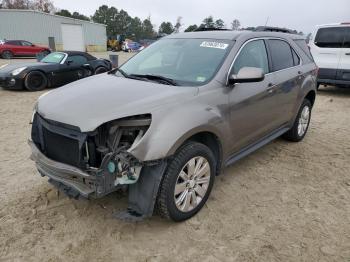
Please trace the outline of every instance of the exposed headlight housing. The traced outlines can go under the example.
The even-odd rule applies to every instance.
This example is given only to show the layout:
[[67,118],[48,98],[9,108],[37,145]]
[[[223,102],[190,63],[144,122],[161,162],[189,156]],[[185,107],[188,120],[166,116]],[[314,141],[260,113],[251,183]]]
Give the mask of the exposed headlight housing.
[[23,67],[19,68],[18,68],[14,70],[13,70],[11,74],[14,76],[18,75],[19,74],[27,68],[28,67]]
[[37,111],[38,105],[38,100],[37,100],[34,105],[33,110],[32,116],[30,122],[31,125],[34,121],[34,118]]

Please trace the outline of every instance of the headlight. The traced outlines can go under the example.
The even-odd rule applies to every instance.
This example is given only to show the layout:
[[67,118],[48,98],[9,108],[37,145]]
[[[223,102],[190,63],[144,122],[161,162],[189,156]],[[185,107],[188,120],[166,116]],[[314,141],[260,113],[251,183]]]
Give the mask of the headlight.
[[12,75],[15,76],[19,74],[27,68],[28,67],[20,67],[22,68],[18,68],[12,71]]
[[1,69],[7,66],[9,64],[5,64],[1,66],[0,65],[0,69]]

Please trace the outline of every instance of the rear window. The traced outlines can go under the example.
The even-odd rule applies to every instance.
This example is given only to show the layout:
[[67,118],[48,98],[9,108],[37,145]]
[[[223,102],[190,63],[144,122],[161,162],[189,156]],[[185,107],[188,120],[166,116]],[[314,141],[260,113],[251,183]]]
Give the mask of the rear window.
[[317,33],[314,42],[316,46],[323,48],[342,48],[347,31],[347,27],[329,27],[327,28],[320,28]]
[[296,39],[298,40],[294,40],[294,41],[298,46],[306,55],[308,59],[308,61],[305,61],[303,62],[308,63],[313,62],[313,58],[309,48],[305,40],[301,39]]
[[269,42],[269,46],[271,54],[273,71],[276,71],[288,68],[293,67],[295,64],[293,57],[292,50],[290,46],[287,42],[279,40],[268,40]]

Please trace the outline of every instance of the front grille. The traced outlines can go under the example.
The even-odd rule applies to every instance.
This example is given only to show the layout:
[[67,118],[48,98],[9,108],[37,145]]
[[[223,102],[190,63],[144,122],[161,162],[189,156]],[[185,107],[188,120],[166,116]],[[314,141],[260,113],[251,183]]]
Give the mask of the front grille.
[[43,127],[44,149],[46,155],[50,158],[59,162],[60,162],[76,166],[78,166],[80,161],[80,155],[79,144],[78,140],[73,139],[54,133]]
[[53,160],[63,163],[78,167],[83,167],[82,158],[81,147],[86,139],[86,135],[77,130],[77,128],[73,129],[63,127],[63,124],[58,125],[45,120],[40,115],[36,113],[32,125],[32,139],[33,141],[44,155]]

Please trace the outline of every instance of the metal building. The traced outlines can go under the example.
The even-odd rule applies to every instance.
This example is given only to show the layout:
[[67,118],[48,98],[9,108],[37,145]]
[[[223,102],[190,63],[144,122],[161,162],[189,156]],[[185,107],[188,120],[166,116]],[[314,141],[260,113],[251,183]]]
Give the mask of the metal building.
[[106,51],[106,44],[107,38],[105,25],[56,15],[49,14],[42,12],[31,10],[18,10],[0,9],[0,39],[26,40],[36,44],[49,46],[49,37],[51,47],[54,40],[56,50],[70,50],[96,52],[101,51]]

